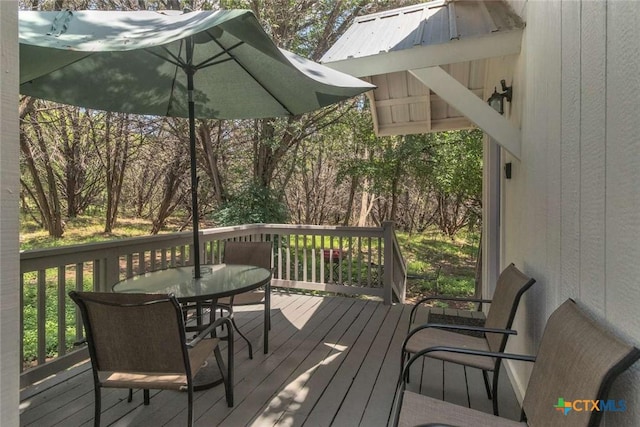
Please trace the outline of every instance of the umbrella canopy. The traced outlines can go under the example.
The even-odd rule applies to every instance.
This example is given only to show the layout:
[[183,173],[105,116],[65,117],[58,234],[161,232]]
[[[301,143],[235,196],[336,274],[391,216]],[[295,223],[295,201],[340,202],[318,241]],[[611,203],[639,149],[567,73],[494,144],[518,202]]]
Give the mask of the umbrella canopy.
[[[22,94],[73,105],[102,110],[175,117],[188,117],[188,68],[193,67],[195,117],[225,119],[262,118],[305,113],[356,95],[373,87],[363,81],[320,65],[276,47],[250,10],[222,10],[183,13],[178,11],[155,12],[151,11],[123,12],[102,11],[20,12],[19,30],[20,50],[20,90]],[[191,63],[187,58],[190,37],[193,41]]]
[[192,198],[196,277],[200,277],[195,150],[195,118],[237,119],[273,117],[302,114],[354,96],[372,88],[368,83],[320,65],[277,47],[263,29],[250,10],[221,10],[182,13],[178,11],[73,11],[51,12],[21,11],[19,17],[20,63],[20,94],[88,108],[119,112],[189,118],[191,157]]

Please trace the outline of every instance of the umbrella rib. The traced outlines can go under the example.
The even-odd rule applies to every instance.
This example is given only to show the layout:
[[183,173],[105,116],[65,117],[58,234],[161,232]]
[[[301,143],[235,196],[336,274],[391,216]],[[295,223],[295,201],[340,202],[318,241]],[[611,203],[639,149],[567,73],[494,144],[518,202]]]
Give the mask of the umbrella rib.
[[206,68],[220,64],[226,62],[231,61],[234,59],[232,58],[226,58],[218,61],[212,62],[207,61],[206,65],[200,64],[196,67],[198,70]]
[[[233,59],[229,53],[232,50],[244,44],[245,42],[241,41],[227,49],[223,48],[220,44],[216,42],[223,50],[223,51],[206,60],[195,66],[196,69],[206,68],[206,67],[218,64]],[[230,55],[229,58],[220,61],[212,62],[224,54]]]
[[175,55],[166,48],[167,47],[162,46],[162,48],[169,56],[170,57],[163,56],[157,53],[150,50],[145,49],[147,52],[163,60],[181,68],[182,68],[186,65],[179,57]]
[[[175,89],[177,70],[179,68],[184,70],[187,64],[182,61],[179,55],[175,55],[164,46],[160,47],[165,51],[168,56],[163,56],[153,51],[147,49],[143,49],[147,52],[161,59],[162,60],[174,65],[177,67],[175,70],[173,81],[171,88],[171,94],[170,99],[174,98],[173,97],[173,93]],[[171,100],[167,107],[167,111],[166,116],[170,116],[169,110],[171,105]],[[180,44],[180,51],[182,51],[182,41]]]
[[[237,57],[236,57],[225,47],[216,39],[212,40],[235,61],[247,74],[257,82],[260,87],[261,87],[291,116],[295,115],[290,109],[281,102],[279,98],[274,95],[264,84],[239,61]],[[238,47],[235,44],[234,47]]]

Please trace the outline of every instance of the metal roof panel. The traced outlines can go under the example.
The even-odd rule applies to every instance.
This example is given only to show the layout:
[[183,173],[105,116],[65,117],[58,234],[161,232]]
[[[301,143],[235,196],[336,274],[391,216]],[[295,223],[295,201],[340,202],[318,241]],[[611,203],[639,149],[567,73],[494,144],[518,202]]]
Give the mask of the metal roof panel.
[[322,58],[320,62],[331,62],[364,57],[386,52],[408,49],[415,47],[446,43],[453,39],[461,39],[479,37],[494,33],[522,29],[524,25],[521,19],[502,1],[465,0],[461,1],[452,1],[442,0],[411,6],[359,17],[345,33],[329,50]]

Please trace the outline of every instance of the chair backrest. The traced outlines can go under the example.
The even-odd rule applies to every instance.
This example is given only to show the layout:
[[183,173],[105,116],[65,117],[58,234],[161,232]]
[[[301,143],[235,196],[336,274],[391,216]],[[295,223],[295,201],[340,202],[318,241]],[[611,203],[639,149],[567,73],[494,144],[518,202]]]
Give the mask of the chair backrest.
[[255,266],[271,270],[272,266],[271,264],[272,252],[272,242],[245,242],[227,241],[225,244],[223,261],[227,264],[239,264]]
[[[531,426],[595,426],[599,424],[603,411],[592,411],[590,404],[581,403],[577,408],[584,411],[571,410],[565,415],[560,399],[569,402],[581,400],[606,401],[610,385],[617,376],[640,358],[640,350],[615,336],[587,314],[572,300],[566,300],[550,317],[545,328],[523,403],[523,409]],[[555,410],[553,406],[562,406]]]
[[[503,270],[498,279],[490,307],[488,311],[485,326],[489,328],[508,329],[512,326],[521,297],[525,291],[529,289],[536,281],[529,277],[516,268],[514,264],[511,264]],[[503,334],[486,333],[486,337],[491,351],[498,352],[504,351],[508,336]]]
[[183,319],[179,304],[174,297],[168,295],[150,294],[80,292],[73,291],[68,294],[79,307],[84,323],[86,336],[92,361],[94,372],[134,372],[187,374],[190,368],[185,339]]

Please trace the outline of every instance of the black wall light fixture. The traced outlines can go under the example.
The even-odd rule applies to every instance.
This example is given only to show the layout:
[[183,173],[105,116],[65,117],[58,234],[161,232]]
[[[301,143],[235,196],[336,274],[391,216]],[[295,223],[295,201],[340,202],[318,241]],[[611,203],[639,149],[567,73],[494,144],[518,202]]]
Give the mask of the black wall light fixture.
[[507,179],[511,179],[512,177],[512,164],[511,162],[507,162],[504,166],[505,178]]
[[504,102],[505,98],[510,103],[512,99],[512,86],[506,86],[505,80],[501,80],[502,93],[497,92],[496,86],[493,93],[488,100],[488,104],[495,110],[501,114],[504,114]]

